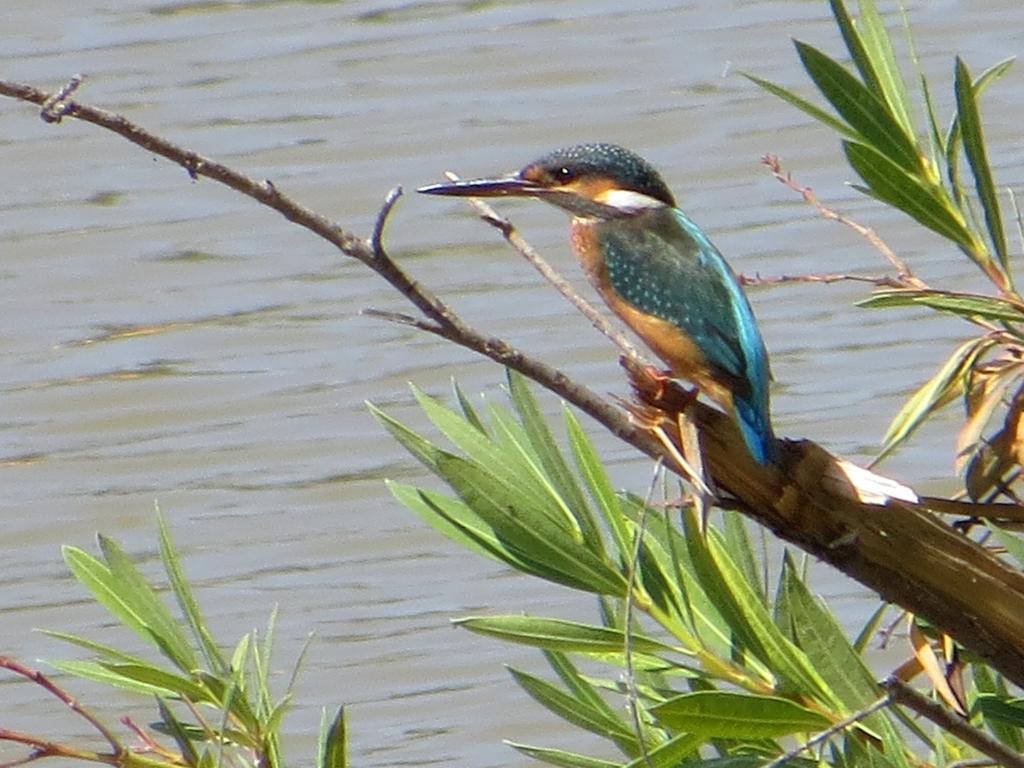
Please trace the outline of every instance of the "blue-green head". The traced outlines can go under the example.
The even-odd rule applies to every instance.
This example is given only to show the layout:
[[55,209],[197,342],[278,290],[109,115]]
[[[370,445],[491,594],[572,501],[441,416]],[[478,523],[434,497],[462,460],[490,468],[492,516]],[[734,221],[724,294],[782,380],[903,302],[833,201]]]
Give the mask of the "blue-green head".
[[536,197],[551,203],[577,216],[605,219],[616,218],[658,207],[675,207],[675,201],[665,181],[650,163],[631,151],[612,143],[586,143],[556,150],[528,164],[515,174],[507,177],[454,182],[423,187],[418,191],[430,194],[485,197],[510,196]]

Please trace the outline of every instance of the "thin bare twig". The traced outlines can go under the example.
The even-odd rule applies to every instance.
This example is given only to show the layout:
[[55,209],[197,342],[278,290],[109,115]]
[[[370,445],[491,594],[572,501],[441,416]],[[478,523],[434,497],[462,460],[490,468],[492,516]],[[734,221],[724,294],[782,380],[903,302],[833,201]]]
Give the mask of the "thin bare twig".
[[803,275],[783,275],[767,277],[740,275],[739,280],[744,285],[757,286],[774,285],[792,283],[820,283],[829,284],[842,281],[852,281],[868,283],[878,287],[907,288],[906,283],[896,278],[884,275],[861,275],[841,273],[811,273]]
[[111,748],[113,757],[120,758],[124,751],[124,747],[111,730],[94,715],[78,703],[69,693],[52,682],[47,676],[40,672],[32,669],[7,656],[0,656],[0,668],[4,668],[35,683],[69,707],[72,711],[87,722],[108,744]]
[[802,753],[823,743],[837,734],[863,720],[878,711],[888,706],[892,703],[889,696],[883,696],[867,707],[833,724],[807,741],[799,745],[760,767],[761,768],[779,768]]
[[40,115],[41,119],[49,123],[59,123],[67,112],[71,104],[70,97],[81,85],[84,77],[80,74],[76,74],[59,90],[51,96],[43,103]]
[[379,260],[387,258],[382,241],[384,229],[388,218],[394,207],[402,195],[403,191],[401,186],[397,186],[389,191],[375,221],[370,240],[371,250]]
[[789,188],[801,195],[806,202],[814,207],[822,217],[842,224],[852,229],[871,243],[895,269],[899,279],[897,287],[927,288],[926,284],[915,276],[909,268],[872,229],[864,226],[838,213],[820,202],[810,187],[804,187],[797,184],[790,173],[783,170],[779,158],[773,154],[765,154],[762,158],[762,163],[772,171],[774,177]]
[[647,494],[639,514],[639,519],[635,528],[633,546],[628,568],[626,597],[624,608],[623,635],[623,650],[625,661],[625,680],[630,713],[635,734],[642,757],[647,768],[654,768],[653,761],[647,749],[639,703],[639,695],[633,661],[633,645],[632,622],[635,603],[640,557],[646,532],[647,517],[659,477],[663,468],[663,463],[660,457],[656,460]]

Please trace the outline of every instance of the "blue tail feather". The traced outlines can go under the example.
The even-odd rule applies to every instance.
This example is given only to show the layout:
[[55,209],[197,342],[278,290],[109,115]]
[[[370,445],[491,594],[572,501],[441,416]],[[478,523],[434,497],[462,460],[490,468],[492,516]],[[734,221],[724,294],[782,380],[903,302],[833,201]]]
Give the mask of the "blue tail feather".
[[777,456],[777,446],[775,437],[767,415],[764,410],[745,400],[735,399],[734,404],[738,425],[743,438],[751,454],[759,464],[766,465],[774,462]]

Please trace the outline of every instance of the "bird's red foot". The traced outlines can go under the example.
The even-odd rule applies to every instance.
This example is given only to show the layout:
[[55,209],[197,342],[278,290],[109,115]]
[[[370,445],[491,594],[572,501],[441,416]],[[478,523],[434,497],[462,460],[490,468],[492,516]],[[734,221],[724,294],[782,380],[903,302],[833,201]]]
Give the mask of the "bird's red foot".
[[697,398],[698,390],[685,388],[672,374],[670,370],[661,369],[650,365],[638,365],[623,358],[623,365],[629,370],[632,387],[640,400],[661,410],[679,412],[684,410]]

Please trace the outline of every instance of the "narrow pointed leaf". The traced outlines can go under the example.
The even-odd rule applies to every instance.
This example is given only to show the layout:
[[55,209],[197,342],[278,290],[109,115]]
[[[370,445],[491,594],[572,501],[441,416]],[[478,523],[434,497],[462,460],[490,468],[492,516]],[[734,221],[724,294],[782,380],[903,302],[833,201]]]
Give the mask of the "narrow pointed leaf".
[[[540,456],[535,449],[525,427],[507,410],[491,406],[489,410],[496,444],[504,454],[507,463],[516,463],[522,467],[523,479],[513,478],[501,478],[512,487],[520,487],[524,481],[535,484],[538,492],[534,499],[535,508],[572,535],[577,542],[589,541],[585,538],[583,527],[570,507],[568,499],[561,493],[546,470]],[[492,466],[478,459],[477,463],[493,471]]]
[[972,362],[988,345],[980,344],[978,339],[972,339],[959,346],[933,376],[920,387],[908,400],[892,420],[883,439],[882,456],[886,455],[911,435],[931,413],[958,395],[962,388],[960,380],[965,370],[969,368]]
[[945,291],[892,289],[894,290],[879,290],[866,299],[857,303],[858,306],[871,308],[921,305],[965,317],[979,317],[1017,323],[1024,323],[1024,308],[1012,301],[993,296]]
[[835,703],[833,695],[804,653],[785,636],[776,624],[760,597],[744,579],[742,573],[733,562],[713,529],[709,530],[706,538],[701,536],[695,515],[691,513],[686,518],[687,538],[695,564],[699,564],[703,579],[717,584],[715,588],[722,601],[718,606],[733,630],[769,669],[782,680],[786,687],[805,696],[813,696],[824,702]]
[[874,75],[875,83],[894,117],[900,124],[907,135],[912,136],[916,133],[910,116],[909,101],[905,84],[897,62],[889,34],[873,0],[860,0],[860,38],[865,56],[871,64]]
[[142,682],[132,677],[128,677],[111,670],[108,666],[96,661],[60,660],[62,661],[48,661],[47,664],[71,675],[103,684],[151,696],[155,695],[172,696],[175,692],[166,688]]
[[185,765],[192,766],[198,765],[199,759],[188,730],[178,719],[162,697],[157,696],[158,710],[164,727],[169,735],[173,738],[179,749]]
[[188,581],[183,572],[179,558],[170,535],[170,531],[162,514],[158,514],[158,528],[160,555],[173,592],[191,630],[211,670],[217,673],[225,673],[228,669],[227,662],[210,633]]
[[[546,481],[517,446],[502,445],[481,432],[459,415],[413,386],[412,391],[423,411],[442,434],[476,463],[488,467],[489,472],[505,483],[517,488],[519,493],[529,498],[533,504],[545,509],[563,507],[561,500],[546,487]],[[551,513],[552,519],[562,518],[558,513]],[[563,510],[564,517],[569,517],[568,510]]]
[[1009,267],[1007,246],[998,199],[987,155],[982,124],[970,75],[962,59],[956,57],[955,90],[964,149],[975,180],[975,186],[984,211],[986,224],[992,244],[1005,274]]
[[688,758],[697,757],[699,748],[705,740],[701,735],[692,733],[679,733],[650,750],[646,754],[633,759],[625,768],[677,768]]
[[367,401],[366,406],[371,413],[384,428],[390,433],[393,438],[407,450],[428,469],[433,472],[437,473],[437,458],[445,452],[430,441]]
[[1007,700],[991,694],[985,694],[978,697],[974,705],[974,710],[983,714],[985,718],[995,720],[1012,725],[1018,728],[1024,728],[1024,699],[1011,699]]
[[652,708],[652,713],[660,722],[668,727],[709,738],[748,739],[775,738],[795,733],[806,733],[826,729],[831,723],[824,715],[801,706],[787,699],[770,696],[760,696],[724,691],[701,691],[679,696]]
[[486,434],[487,430],[473,406],[457,382],[453,379],[452,384],[455,396],[463,416],[467,422],[482,433]]
[[[960,161],[960,148],[962,144],[962,133],[959,114],[955,114],[946,133],[945,141],[937,141],[944,153],[947,167],[947,176],[954,198],[962,210],[968,207],[959,173]],[[973,83],[974,99],[977,100],[988,85],[998,79],[1007,72],[1014,59],[1010,57],[994,65],[982,73]],[[929,100],[930,113],[936,135],[939,129]],[[926,81],[922,75],[922,87],[927,98],[929,96]]]
[[749,533],[745,518],[741,515],[724,515],[724,542],[726,550],[742,573],[744,579],[762,598],[766,599],[766,586],[762,583],[760,570],[750,542]]
[[562,750],[537,747],[514,742],[506,741],[507,745],[527,756],[544,763],[557,766],[561,768],[621,768],[619,763],[586,756]]
[[334,718],[328,725],[325,718],[321,730],[318,768],[347,768],[347,728],[345,708],[340,706]]
[[579,700],[570,696],[544,680],[510,667],[509,671],[525,692],[554,714],[583,729],[612,740],[632,757],[639,753],[635,735],[628,724],[617,717],[609,718],[605,712],[588,706]]
[[594,516],[580,486],[565,460],[523,375],[507,368],[510,395],[531,444],[559,496],[564,499],[583,533],[583,539],[597,549],[603,550],[603,541]]
[[[1010,698],[1006,687],[1002,680],[994,677],[990,669],[985,664],[976,662],[971,664],[972,677],[978,694],[982,696],[991,696],[998,701],[1005,701]],[[1024,739],[1020,729],[1013,726],[1000,719],[985,718],[985,723],[995,737],[1015,752],[1021,752],[1024,748]]]
[[863,136],[844,122],[790,90],[757,76],[743,72],[743,76],[768,92],[787,102],[840,135],[855,141],[866,141]]
[[559,651],[544,650],[543,653],[551,669],[556,673],[570,695],[596,710],[603,712],[608,718],[615,718],[616,714],[610,705],[590,682],[583,677],[567,655]]
[[[624,633],[616,629],[549,618],[513,615],[484,617],[468,617],[455,620],[454,624],[479,634],[554,651],[597,654],[610,653],[623,653],[625,645]],[[680,650],[653,639],[633,633],[630,639],[633,652],[650,654],[667,653],[678,653]]]
[[67,633],[51,630],[36,630],[46,635],[69,643],[93,652],[102,657],[101,661],[108,661],[135,664],[147,664],[144,659],[121,651],[112,647],[81,637]]
[[563,528],[553,522],[546,512],[536,509],[514,489],[510,488],[481,467],[459,457],[441,456],[438,462],[439,473],[467,505],[492,527],[505,546],[520,556],[533,562],[539,573],[550,580],[587,591],[622,596],[627,584],[621,574],[601,557],[579,543]]
[[181,667],[194,659],[180,631],[163,609],[165,615],[177,631],[167,629],[163,617],[156,619],[157,611],[153,607],[153,600],[162,606],[136,570],[134,576],[128,575],[122,560],[117,560],[118,568],[117,572],[91,555],[75,547],[66,546],[62,549],[65,561],[72,573],[115,618]]
[[906,213],[927,228],[952,241],[969,253],[977,252],[977,243],[959,215],[953,211],[936,190],[923,184],[920,180],[874,149],[856,142],[843,142],[843,149],[851,166],[865,182],[874,197]]
[[211,694],[205,687],[188,678],[170,673],[153,666],[145,664],[140,665],[135,664],[100,662],[100,664],[112,673],[131,680],[186,698],[194,703],[213,702]]
[[411,486],[388,481],[387,486],[397,500],[416,514],[429,525],[457,544],[503,564],[508,564],[521,570],[528,568],[521,559],[511,555],[491,528],[462,501]]
[[797,51],[806,70],[819,89],[843,119],[877,152],[908,173],[917,173],[920,169],[920,159],[914,142],[892,116],[883,102],[841,65],[814,47],[796,40]]
[[563,411],[569,441],[576,465],[584,480],[591,496],[594,500],[612,537],[620,562],[627,562],[632,549],[632,544],[617,496],[605,469],[579,421],[567,406]]
[[880,695],[874,676],[854,650],[832,614],[815,599],[799,576],[788,551],[784,557],[782,587],[787,596],[794,637],[822,677],[845,707],[838,715],[847,714],[870,704]]
[[112,577],[122,597],[144,624],[167,656],[182,670],[188,672],[197,667],[197,659],[182,629],[127,555],[114,540],[101,534],[97,536],[99,545],[110,568]]

